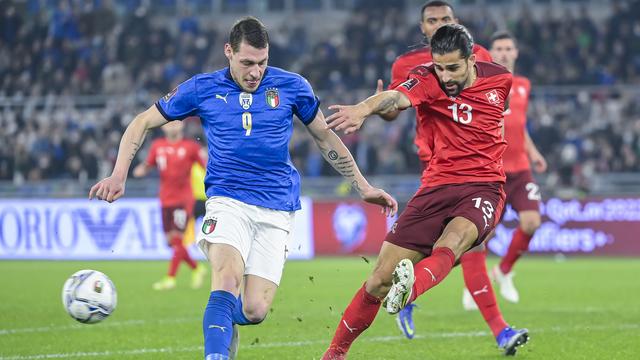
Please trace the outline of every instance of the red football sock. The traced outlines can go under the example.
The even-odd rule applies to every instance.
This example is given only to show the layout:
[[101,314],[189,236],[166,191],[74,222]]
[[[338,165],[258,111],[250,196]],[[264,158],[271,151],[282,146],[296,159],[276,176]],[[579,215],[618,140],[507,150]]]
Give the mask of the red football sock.
[[511,272],[512,268],[521,255],[528,250],[529,244],[531,239],[533,235],[526,234],[519,226],[514,232],[512,239],[506,254],[503,257],[499,265],[501,271],[505,274]]
[[469,252],[464,254],[461,258],[461,263],[465,285],[470,292],[482,315],[495,337],[508,325],[504,320],[497,303],[494,291],[487,273],[486,264],[486,252],[483,251],[479,252]]
[[180,244],[183,250],[182,258],[192,270],[196,269],[197,268],[197,264],[189,254],[188,250],[186,249],[182,243],[182,238]]
[[178,235],[172,237],[171,242],[172,247],[173,251],[173,255],[171,259],[168,274],[169,277],[175,277],[180,263],[185,256],[186,250],[182,244],[182,237]]
[[414,269],[415,281],[412,289],[412,293],[408,303],[412,302],[419,296],[442,281],[449,273],[455,263],[455,255],[451,249],[444,247],[433,248],[432,255],[424,259],[414,265]]
[[327,353],[336,354],[346,354],[354,340],[373,323],[381,304],[381,300],[366,292],[364,284],[358,291],[346,309],[339,323]]

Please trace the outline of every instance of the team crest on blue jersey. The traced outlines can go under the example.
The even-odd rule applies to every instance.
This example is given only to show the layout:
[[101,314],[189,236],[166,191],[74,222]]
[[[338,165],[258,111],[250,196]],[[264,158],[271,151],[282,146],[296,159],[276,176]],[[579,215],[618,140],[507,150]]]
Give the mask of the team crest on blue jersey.
[[267,104],[273,108],[276,108],[279,104],[279,95],[277,87],[272,89],[268,89],[265,94]]
[[252,104],[252,94],[250,93],[241,92],[239,98],[240,104],[244,110],[248,110]]

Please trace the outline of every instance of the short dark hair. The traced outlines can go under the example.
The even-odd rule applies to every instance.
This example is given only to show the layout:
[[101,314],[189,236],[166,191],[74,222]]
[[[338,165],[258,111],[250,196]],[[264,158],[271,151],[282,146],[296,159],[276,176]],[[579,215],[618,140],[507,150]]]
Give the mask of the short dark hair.
[[265,26],[257,18],[249,16],[238,20],[233,26],[230,32],[229,38],[229,42],[234,52],[239,51],[240,44],[243,40],[250,46],[260,49],[266,48],[269,43],[269,37]]
[[441,55],[459,50],[462,58],[468,58],[473,52],[474,41],[471,35],[465,27],[459,24],[445,24],[438,29],[430,40],[431,51],[432,53]]
[[490,47],[492,47],[494,42],[498,40],[508,39],[512,40],[515,46],[517,47],[517,42],[515,38],[510,32],[505,30],[500,30],[502,31],[497,31],[493,33],[490,39]]
[[425,9],[431,7],[441,7],[445,6],[450,8],[452,12],[452,13],[456,14],[455,13],[453,6],[446,1],[434,0],[426,2],[421,9],[420,15],[421,21],[423,18]]

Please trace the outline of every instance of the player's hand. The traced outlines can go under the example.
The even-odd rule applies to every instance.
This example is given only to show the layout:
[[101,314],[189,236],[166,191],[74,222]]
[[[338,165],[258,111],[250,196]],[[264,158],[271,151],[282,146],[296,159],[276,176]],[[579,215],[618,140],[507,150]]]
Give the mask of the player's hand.
[[328,109],[337,111],[326,118],[327,124],[327,128],[337,130],[335,131],[343,130],[345,134],[350,134],[360,129],[367,115],[368,115],[361,104],[356,105],[331,105]]
[[532,154],[531,159],[534,171],[538,173],[542,173],[546,171],[547,167],[547,163],[543,156],[538,152],[536,152]]
[[125,181],[118,179],[114,176],[110,176],[102,180],[96,184],[90,189],[89,196],[90,200],[96,197],[97,199],[104,200],[110,203],[118,199],[124,195],[125,189]]
[[132,173],[133,176],[137,178],[143,177],[147,175],[148,173],[148,169],[146,164],[142,163],[135,167]]
[[369,203],[379,205],[382,207],[381,211],[387,216],[394,216],[397,212],[398,208],[398,204],[396,200],[390,195],[384,191],[384,190],[372,187],[370,187],[360,191],[361,198],[365,201]]

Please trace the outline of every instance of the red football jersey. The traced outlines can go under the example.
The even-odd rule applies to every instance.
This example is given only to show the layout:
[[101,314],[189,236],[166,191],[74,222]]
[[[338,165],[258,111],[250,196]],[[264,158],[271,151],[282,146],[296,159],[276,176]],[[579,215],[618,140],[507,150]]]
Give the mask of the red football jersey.
[[417,111],[419,124],[431,124],[434,151],[428,167],[422,172],[422,187],[471,182],[505,182],[505,175],[502,162],[502,155],[506,147],[506,142],[503,137],[503,114],[512,81],[512,74],[505,68],[496,64],[485,62],[476,62],[477,77],[473,85],[465,89],[455,98],[449,97],[441,88],[433,66],[421,66],[413,69],[408,80],[395,89],[406,94]]
[[[417,66],[421,65],[425,65],[433,61],[430,47],[427,46],[407,52],[399,56],[392,65],[392,78],[388,89],[393,89],[408,79],[410,71]],[[430,135],[432,131],[428,124],[425,126],[419,124],[419,117],[416,123],[416,135],[414,142],[418,149],[418,155],[423,164],[427,164],[431,158],[433,150],[433,139]],[[492,62],[491,54],[482,46],[474,44],[473,52],[476,56],[477,61],[483,61]]]
[[505,139],[507,142],[507,148],[503,156],[504,168],[506,173],[518,172],[530,169],[530,162],[525,147],[525,136],[528,104],[530,91],[531,87],[530,82],[526,77],[518,76],[513,76],[513,82],[509,96],[509,109],[504,113],[505,125]]
[[183,206],[189,210],[194,200],[190,179],[192,164],[197,162],[206,167],[199,154],[201,148],[199,143],[192,140],[183,139],[176,142],[170,142],[165,138],[161,138],[153,141],[147,157],[146,162],[149,166],[154,166],[158,168],[160,176],[160,187],[159,196],[162,207]]

